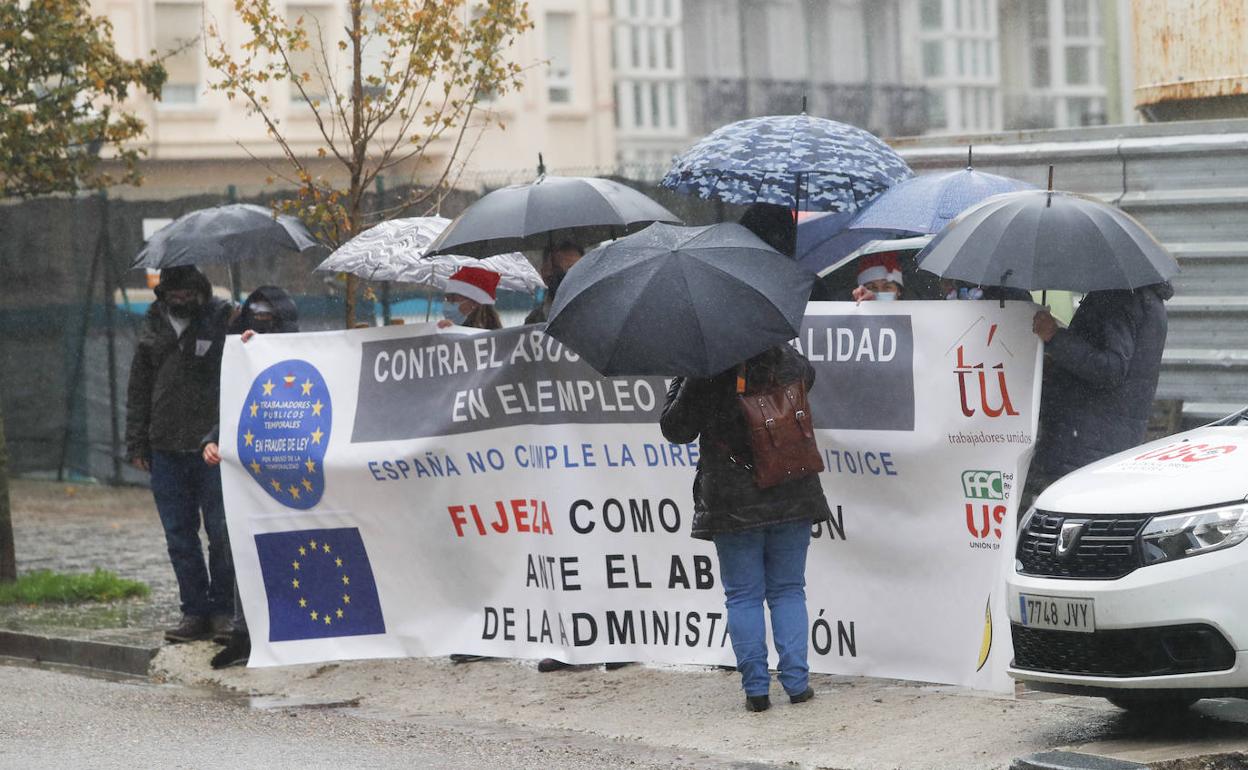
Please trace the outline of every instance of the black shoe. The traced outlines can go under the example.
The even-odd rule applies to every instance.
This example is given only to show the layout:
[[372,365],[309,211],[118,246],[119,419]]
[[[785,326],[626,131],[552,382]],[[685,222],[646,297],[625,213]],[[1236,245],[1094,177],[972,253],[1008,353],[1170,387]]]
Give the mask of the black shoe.
[[614,671],[633,664],[631,662],[608,662],[604,664],[604,669],[607,671]]
[[475,662],[488,659],[488,656],[468,654],[452,654],[448,656],[453,663],[460,664],[464,663]]
[[166,640],[173,643],[191,642],[208,638],[212,632],[208,619],[202,616],[184,615],[180,624],[175,628],[166,630],[164,635]]
[[767,711],[771,706],[769,696],[765,694],[756,696],[746,696],[746,707],[747,711],[756,712]]
[[210,616],[209,623],[213,642],[224,646],[229,644],[232,639],[233,631],[233,621],[231,616],[221,614]]
[[212,669],[221,669],[234,666],[244,665],[248,662],[250,653],[250,641],[249,634],[241,633],[233,633],[224,648],[217,653],[211,660]]
[[802,703],[813,699],[815,695],[813,688],[808,686],[803,692],[794,695],[790,695],[790,703],[795,704]]
[[551,658],[547,658],[540,660],[537,667],[539,672],[546,673],[568,669],[572,667],[570,664]]

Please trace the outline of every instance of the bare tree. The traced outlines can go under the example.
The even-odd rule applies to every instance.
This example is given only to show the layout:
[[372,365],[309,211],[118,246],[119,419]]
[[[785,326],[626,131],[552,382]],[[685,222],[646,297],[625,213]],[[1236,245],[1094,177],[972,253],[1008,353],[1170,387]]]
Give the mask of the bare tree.
[[[246,103],[250,112],[263,120],[269,136],[280,148],[281,162],[265,161],[275,177],[293,186],[298,194],[278,206],[302,218],[326,243],[337,247],[365,227],[364,197],[380,174],[418,168],[422,183],[387,213],[434,205],[454,180],[472,146],[470,129],[482,129],[491,119],[476,109],[484,94],[500,95],[521,85],[522,69],[505,54],[517,34],[530,27],[527,3],[514,0],[348,0],[346,25],[339,29],[325,26],[315,19],[285,17],[270,0],[235,0],[234,7],[250,37],[233,50],[212,24],[207,27],[208,59],[218,76],[210,87]],[[274,84],[285,85],[314,123],[319,145],[313,154],[301,154],[270,95]],[[348,275],[346,324],[353,327],[357,281]],[[314,163],[329,160],[333,173],[316,173]],[[258,160],[253,148],[243,147]]]

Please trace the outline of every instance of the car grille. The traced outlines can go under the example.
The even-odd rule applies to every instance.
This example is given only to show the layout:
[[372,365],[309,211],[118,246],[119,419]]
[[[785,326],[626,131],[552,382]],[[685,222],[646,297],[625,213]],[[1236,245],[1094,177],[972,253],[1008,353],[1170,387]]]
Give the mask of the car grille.
[[[1115,579],[1127,575],[1141,565],[1136,538],[1150,516],[1093,517],[1049,512],[1037,510],[1019,536],[1016,556],[1021,564],[1020,573],[1033,576],[1082,579]],[[1074,551],[1061,556],[1056,553],[1058,536],[1065,521],[1076,519],[1086,521]]]
[[1210,625],[1194,624],[1151,628],[1103,630],[1092,633],[1082,633],[1033,628],[1011,623],[1015,668],[1055,673],[1121,677],[1155,676],[1225,670],[1231,668],[1236,658],[1236,653],[1224,636]]

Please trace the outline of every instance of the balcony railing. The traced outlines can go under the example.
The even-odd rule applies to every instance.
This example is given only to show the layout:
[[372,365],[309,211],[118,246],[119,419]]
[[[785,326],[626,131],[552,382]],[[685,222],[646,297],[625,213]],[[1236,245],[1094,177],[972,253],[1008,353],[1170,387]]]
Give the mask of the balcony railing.
[[723,78],[690,79],[688,94],[690,131],[695,134],[704,134],[724,124],[749,117],[778,114],[794,114],[801,111],[804,97],[808,114],[849,123],[883,136],[921,135],[928,127],[927,91],[922,87],[888,84],[864,84],[822,83],[794,80]]

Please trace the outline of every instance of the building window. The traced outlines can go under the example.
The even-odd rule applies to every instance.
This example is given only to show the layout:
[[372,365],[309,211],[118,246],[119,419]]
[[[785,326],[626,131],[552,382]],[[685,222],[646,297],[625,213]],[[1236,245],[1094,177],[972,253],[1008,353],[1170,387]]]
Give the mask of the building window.
[[994,107],[997,97],[999,65],[998,60],[997,31],[995,27],[996,4],[987,0],[945,0],[941,2],[920,0],[920,55],[922,76],[929,90],[929,126],[934,130],[976,131],[997,129],[998,121]]
[[[627,61],[613,73],[617,92],[622,98],[619,105],[622,153],[635,160],[650,156],[651,150],[638,147],[627,147],[629,140],[635,138],[651,143],[656,135],[679,135],[686,126],[686,107],[680,83],[683,79],[681,6],[677,0],[643,0],[629,3],[627,14],[617,12],[614,19],[613,37],[621,42],[621,58]],[[615,8],[622,11],[625,3],[621,1]]]
[[945,92],[942,90],[928,89],[927,94],[928,120],[932,129],[945,129],[948,125],[946,107],[946,101]]
[[935,78],[944,77],[944,52],[943,43],[938,40],[927,40],[921,44],[924,77]]
[[1085,126],[1102,125],[1106,123],[1105,106],[1105,99],[1089,97],[1074,97],[1066,99],[1067,122],[1071,126]]
[[1050,51],[1048,47],[1043,45],[1032,45],[1031,50],[1031,86],[1037,88],[1048,88],[1051,83]]
[[547,13],[545,18],[546,34],[546,54],[549,60],[547,75],[548,100],[554,104],[569,104],[573,99],[572,50],[573,24],[575,18],[570,13]]
[[1066,37],[1088,37],[1092,34],[1091,23],[1091,13],[1089,0],[1064,0],[1064,28]]
[[161,101],[168,105],[194,105],[198,100],[200,89],[200,70],[202,23],[202,6],[198,3],[159,3],[155,5],[155,45],[158,55],[168,56],[163,62],[168,76],[161,90]]
[[[306,49],[288,52],[288,58],[293,75],[288,89],[291,103],[323,102],[326,98],[325,74],[322,70],[327,66],[321,51],[328,49],[322,43],[322,35],[333,34],[333,26],[327,26],[330,9],[325,6],[287,4],[287,23],[293,29],[297,24],[305,31],[308,44]],[[365,77],[369,75],[368,64],[366,60],[362,65],[362,71]],[[301,79],[298,86],[294,81],[295,76]]]
[[1085,46],[1066,46],[1065,51],[1065,80],[1068,85],[1086,85],[1090,83],[1089,48]]

